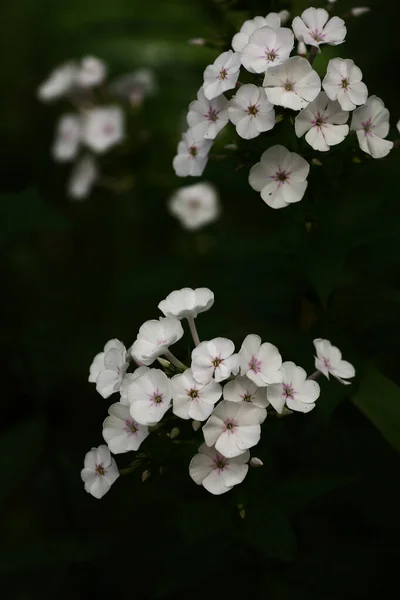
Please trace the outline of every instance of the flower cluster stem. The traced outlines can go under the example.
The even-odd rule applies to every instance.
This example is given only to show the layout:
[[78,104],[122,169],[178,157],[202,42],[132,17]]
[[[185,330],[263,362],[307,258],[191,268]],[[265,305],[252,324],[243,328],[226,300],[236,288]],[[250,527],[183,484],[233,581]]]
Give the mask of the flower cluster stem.
[[200,341],[196,326],[195,320],[193,316],[191,315],[187,317],[187,318],[190,330],[193,340],[194,343],[196,347],[200,344]]
[[321,374],[322,373],[318,370],[317,370],[307,378],[310,380],[316,380]]

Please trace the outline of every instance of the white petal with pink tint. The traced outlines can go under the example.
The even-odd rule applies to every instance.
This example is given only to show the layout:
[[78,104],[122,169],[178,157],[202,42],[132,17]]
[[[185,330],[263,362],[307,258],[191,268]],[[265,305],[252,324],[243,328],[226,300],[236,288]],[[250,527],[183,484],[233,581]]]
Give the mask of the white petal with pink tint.
[[307,380],[307,374],[302,368],[297,366],[291,360],[283,363],[281,369],[283,377],[282,383],[272,385],[267,387],[267,398],[278,413],[282,413],[285,405],[291,410],[305,413],[309,412],[315,407],[315,403],[320,394],[320,388],[317,382],[313,380]]
[[248,471],[248,462],[250,458],[250,454],[247,450],[239,456],[232,458],[227,458],[223,456],[213,447],[209,447],[204,443],[199,449],[198,454],[193,457],[189,466],[189,473],[191,477],[197,485],[202,485],[206,490],[215,495],[219,495],[225,493],[244,480]]
[[137,451],[144,440],[149,434],[148,428],[132,419],[130,412],[129,407],[121,403],[116,403],[111,405],[108,411],[110,415],[103,421],[103,436],[111,452],[115,454],[131,451]]
[[340,351],[337,347],[333,346],[329,340],[318,338],[314,340],[314,345],[316,350],[315,367],[329,379],[329,375],[331,374],[342,383],[346,385],[352,383],[346,380],[355,377],[355,369],[349,362],[342,360],[342,356]]

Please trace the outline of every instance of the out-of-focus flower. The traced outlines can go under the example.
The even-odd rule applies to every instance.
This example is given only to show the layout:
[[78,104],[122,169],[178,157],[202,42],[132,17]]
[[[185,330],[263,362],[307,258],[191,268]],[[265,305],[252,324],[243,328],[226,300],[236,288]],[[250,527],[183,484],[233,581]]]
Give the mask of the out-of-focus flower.
[[119,77],[111,84],[111,88],[121,99],[129,99],[132,105],[137,107],[141,105],[146,97],[154,95],[157,91],[157,84],[155,74],[152,69],[144,67]]
[[248,471],[248,463],[251,454],[247,451],[239,456],[229,459],[223,456],[214,448],[209,448],[206,444],[202,444],[199,449],[199,453],[192,458],[189,467],[189,474],[196,484],[201,485],[208,491],[216,496],[225,493],[244,480]]
[[352,115],[351,130],[356,131],[357,136],[360,147],[363,151],[369,154],[374,158],[381,158],[387,155],[393,147],[393,142],[384,139],[389,132],[389,112],[381,99],[374,95],[368,98],[366,104],[355,110]]
[[322,44],[338,45],[344,42],[347,32],[345,22],[340,18],[336,16],[329,18],[329,13],[323,8],[318,8],[310,7],[303,11],[300,17],[295,17],[292,23],[292,27],[298,41],[302,41],[306,44],[318,47]]
[[319,76],[312,68],[309,62],[304,58],[295,56],[285,61],[283,64],[269,68],[265,75],[263,84],[268,98],[271,103],[295,110],[300,110],[317,97],[321,87],[321,82]]
[[168,203],[169,210],[173,216],[179,219],[182,226],[189,230],[196,230],[216,220],[220,213],[219,199],[217,191],[215,187],[208,183],[205,182],[182,187],[175,191]]
[[332,145],[336,145],[342,142],[348,134],[349,130],[349,126],[345,124],[348,119],[349,113],[342,110],[338,101],[331,101],[327,96],[325,92],[321,92],[318,97],[299,113],[295,120],[295,131],[297,136],[300,137],[305,134],[305,139],[315,150],[324,151],[328,151]]
[[203,88],[200,88],[197,95],[197,100],[192,102],[189,106],[189,111],[187,117],[187,121],[189,126],[195,134],[203,137],[206,139],[214,139],[228,122],[228,100],[222,95],[209,101],[205,96]]
[[81,477],[84,482],[85,491],[89,493],[93,496],[98,499],[102,498],[109,490],[111,486],[119,476],[119,471],[115,461],[111,456],[109,449],[106,445],[101,445],[97,448],[93,448],[85,455],[84,464],[84,468],[81,472]]
[[120,107],[116,106],[110,106],[108,107],[96,108],[88,110],[84,115],[83,120],[83,131],[82,136],[84,141],[87,146],[96,152],[103,153],[111,147],[121,142],[124,137],[124,116]]
[[48,101],[62,97],[68,93],[72,89],[76,82],[77,70],[76,64],[72,63],[67,63],[53,70],[46,81],[42,83],[38,89],[37,93],[40,100],[44,101]]
[[105,80],[107,72],[106,66],[104,62],[98,58],[93,56],[87,56],[82,59],[79,70],[77,71],[76,82],[78,85],[84,88],[89,88],[101,84]]
[[65,114],[60,119],[58,123],[55,141],[52,148],[52,154],[55,160],[62,162],[72,160],[76,155],[78,151],[81,138],[81,125],[80,116],[73,114]]
[[234,97],[230,100],[228,111],[231,122],[235,124],[238,135],[245,139],[253,139],[263,132],[271,130],[274,126],[275,122],[275,113],[272,105],[267,98],[265,91],[262,87],[258,87],[252,84],[246,84],[239,88]]
[[173,167],[177,176],[181,177],[192,176],[201,176],[208,161],[208,153],[212,145],[212,140],[207,140],[196,131],[190,129],[182,135],[182,138],[178,145],[177,154],[173,160]]
[[93,157],[89,155],[85,155],[74,167],[67,186],[67,192],[70,197],[75,200],[81,200],[85,198],[89,195],[92,188],[98,177],[98,169],[95,161]]
[[361,16],[371,11],[371,8],[369,7],[354,7],[350,9],[350,12],[352,16],[357,17]]
[[252,188],[261,193],[261,197],[267,204],[273,208],[280,208],[285,207],[292,203],[300,201],[303,197],[308,184],[307,179],[310,167],[306,160],[297,154],[290,152],[280,144],[269,148],[262,154],[260,162],[253,166],[249,175],[249,182]]
[[235,87],[239,75],[240,65],[240,54],[230,50],[219,55],[212,65],[208,65],[204,72],[204,84],[203,86],[205,97],[210,100],[219,96],[226,91]]

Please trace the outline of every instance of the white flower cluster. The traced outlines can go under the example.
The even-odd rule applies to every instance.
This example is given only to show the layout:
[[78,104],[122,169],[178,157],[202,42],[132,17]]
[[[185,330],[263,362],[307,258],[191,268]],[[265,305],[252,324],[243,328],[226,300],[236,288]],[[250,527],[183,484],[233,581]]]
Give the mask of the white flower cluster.
[[[313,409],[320,394],[320,387],[314,379],[321,373],[327,377],[331,374],[344,384],[355,375],[354,367],[342,359],[340,351],[327,340],[319,339],[314,340],[316,351],[315,364],[317,372],[308,378],[304,369],[290,361],[283,362],[278,349],[272,344],[253,334],[246,336],[238,354],[232,341],[222,337],[200,342],[195,323],[196,316],[210,309],[214,302],[214,293],[207,288],[183,288],[168,295],[158,306],[164,317],[146,322],[140,327],[137,338],[129,350],[118,340],[110,340],[95,358],[90,368],[89,381],[95,383],[97,391],[105,398],[116,392],[120,394],[119,401],[111,405],[103,425],[103,436],[108,446],[91,450],[86,456],[82,476],[86,490],[98,498],[106,493],[120,473],[110,453],[117,454],[137,450],[153,428],[157,429],[169,409],[177,418],[191,420],[194,432],[202,425],[204,441],[190,463],[189,472],[193,480],[214,494],[222,494],[243,481],[247,473],[251,449],[260,441],[262,425],[271,407],[279,414],[290,411],[307,413]],[[195,346],[191,354],[191,364],[189,369],[173,355],[169,348],[184,335],[181,320],[187,321]],[[127,372],[131,359],[139,366],[132,372]],[[254,457],[251,465],[260,466],[261,460]],[[179,431],[175,428],[169,437],[179,436]],[[157,359],[161,369],[152,366]]]
[[[124,140],[125,135],[124,114],[120,106],[116,104],[96,104],[94,89],[105,84],[107,75],[106,64],[96,57],[89,56],[82,59],[80,63],[68,62],[55,69],[39,87],[37,93],[39,99],[45,102],[60,99],[69,100],[74,110],[61,116],[57,126],[55,139],[51,151],[53,158],[60,162],[68,162],[76,160],[67,187],[68,195],[77,201],[86,198],[95,184],[100,181],[99,167],[94,155],[101,155]],[[140,105],[144,97],[153,93],[156,89],[152,71],[140,69],[136,72],[121,77],[111,84],[110,91],[124,99],[129,98],[132,104],[136,106]]]
[[[234,125],[237,133],[242,139],[250,140],[273,129],[276,122],[282,120],[283,116],[276,117],[275,106],[299,112],[294,118],[295,133],[299,138],[304,136],[307,143],[315,150],[324,152],[343,141],[350,131],[355,131],[362,150],[375,158],[385,157],[394,145],[385,138],[389,131],[389,113],[382,100],[375,96],[368,97],[368,90],[362,79],[362,72],[351,59],[334,58],[329,61],[326,74],[322,81],[311,65],[322,44],[339,45],[345,41],[346,29],[344,20],[336,16],[330,18],[327,9],[310,7],[293,19],[292,28],[282,27],[282,14],[270,13],[265,17],[259,16],[245,22],[232,41],[232,49],[222,53],[204,72],[204,82],[197,95],[197,100],[190,104],[187,116],[188,129],[183,135],[172,163],[175,171],[180,177],[201,175],[206,166],[210,149],[216,136],[231,121]],[[281,208],[302,200],[306,189],[309,165],[305,159],[280,145],[267,148],[250,172],[249,183],[270,207]],[[242,67],[254,76],[255,83],[240,84],[239,75]],[[297,55],[291,56],[297,38],[298,46]],[[236,92],[228,99],[225,93],[236,88]],[[351,111],[352,115],[351,124],[347,124]],[[258,74],[263,74],[262,85],[259,79]],[[307,57],[307,46],[311,47]]]

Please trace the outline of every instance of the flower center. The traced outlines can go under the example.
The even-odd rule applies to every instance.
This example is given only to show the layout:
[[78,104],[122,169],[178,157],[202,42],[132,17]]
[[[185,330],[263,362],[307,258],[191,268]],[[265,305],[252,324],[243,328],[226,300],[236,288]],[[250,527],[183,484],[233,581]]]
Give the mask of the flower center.
[[236,422],[232,419],[226,419],[224,422],[225,427],[225,431],[232,433],[233,433],[235,429],[237,426],[237,422]]
[[284,89],[287,91],[293,91],[293,84],[290,82],[286,82],[285,86],[284,84]]
[[223,361],[224,360],[220,357],[215,357],[212,362],[212,364],[216,369]]
[[242,397],[245,402],[252,402],[252,400],[253,396],[250,394],[244,394]]
[[188,394],[190,398],[194,399],[199,398],[199,394],[197,389],[191,389]]
[[364,131],[365,135],[371,135],[371,127],[372,125],[371,118],[361,124],[362,128]]
[[317,113],[314,120],[312,121],[312,125],[318,128],[321,128],[326,122],[326,117],[322,114],[319,112],[317,112]]
[[228,460],[226,458],[219,454],[217,454],[217,455],[213,462],[214,462],[215,468],[221,471],[229,464]]
[[291,384],[283,384],[283,391],[282,395],[286,398],[290,398],[293,399],[294,397],[294,390]]
[[224,80],[227,78],[228,74],[227,70],[225,68],[221,69],[221,70],[219,74],[219,79]]
[[96,476],[104,476],[106,472],[106,471],[102,463],[97,465],[96,464],[95,473],[96,471]]
[[261,361],[257,360],[257,358],[253,355],[250,360],[249,363],[248,368],[249,366],[249,370],[251,370],[255,373],[257,373],[261,371]]
[[279,170],[272,176],[272,180],[273,179],[280,184],[282,184],[289,180],[289,173]]
[[248,114],[254,116],[256,116],[258,114],[259,110],[258,106],[254,105],[250,105],[247,110]]
[[329,360],[330,359],[324,358],[323,359],[323,363],[325,367],[329,369],[331,368],[331,364]]
[[207,115],[205,115],[207,119],[211,122],[215,123],[218,120],[219,116],[218,118],[219,111],[215,110],[210,107],[208,112]]
[[312,32],[311,31],[311,36],[314,40],[318,42],[322,42],[324,40],[325,34],[324,34],[317,29]]
[[277,50],[273,49],[271,51],[268,47],[266,51],[265,50],[265,55],[266,59],[270,62],[274,62],[278,55]]
[[131,420],[126,420],[125,423],[125,431],[126,431],[130,434],[135,434],[137,431],[137,424],[135,421]]
[[201,201],[198,199],[192,199],[188,202],[188,206],[193,210],[198,210],[201,206]]
[[108,136],[113,134],[114,132],[114,126],[109,123],[108,123],[104,125],[103,129],[103,133]]
[[189,151],[190,156],[195,157],[197,156],[198,152],[197,147],[195,145],[191,145],[193,146],[190,146]]
[[349,85],[349,80],[347,78],[343,78],[341,83],[341,87],[344,89],[348,89]]

